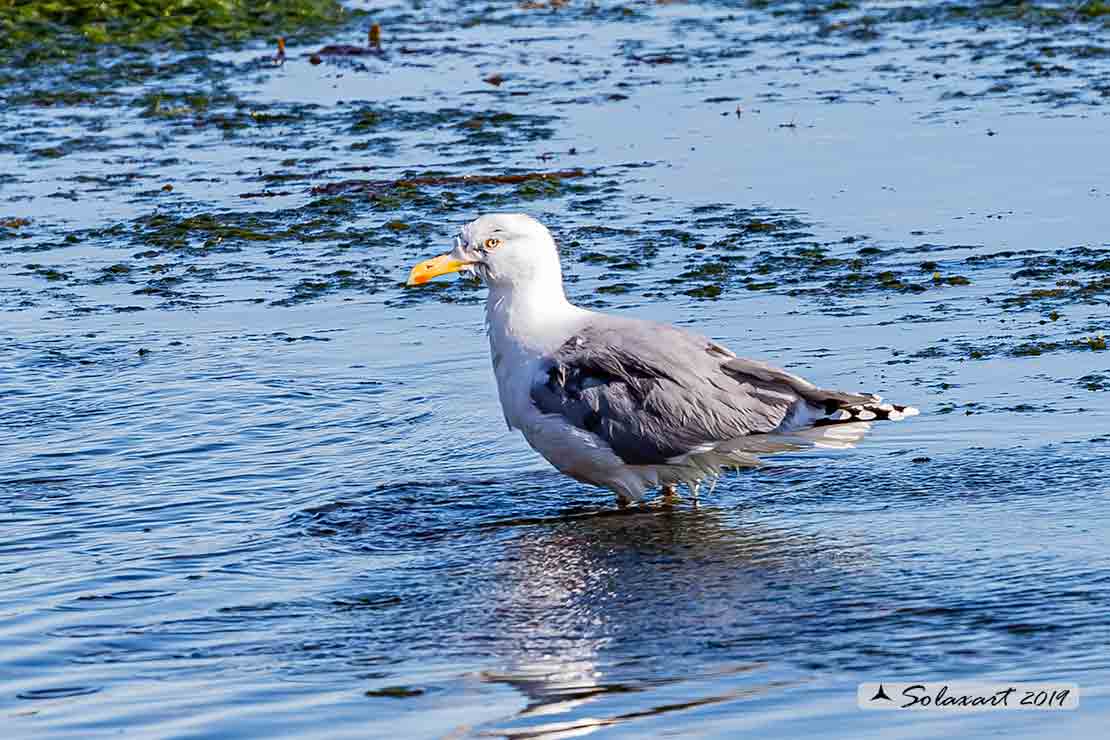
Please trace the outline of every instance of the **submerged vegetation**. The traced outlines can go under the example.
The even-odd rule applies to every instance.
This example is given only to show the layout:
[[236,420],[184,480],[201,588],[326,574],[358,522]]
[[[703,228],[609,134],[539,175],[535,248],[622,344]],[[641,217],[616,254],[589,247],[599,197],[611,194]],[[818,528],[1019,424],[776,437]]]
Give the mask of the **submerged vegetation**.
[[[1047,5],[1019,2],[902,6],[852,0],[821,3],[752,2],[742,23],[733,4],[699,3],[697,23],[734,44],[687,42],[654,0],[633,2],[627,14],[584,2],[507,5],[461,0],[462,18],[439,18],[434,8],[381,9],[368,34],[339,0],[0,0],[0,98],[10,112],[0,130],[0,152],[32,168],[0,175],[12,194],[0,215],[0,255],[10,259],[23,287],[0,297],[0,309],[44,308],[57,314],[213,307],[230,300],[281,307],[370,296],[394,308],[427,301],[468,303],[481,293],[467,281],[444,281],[417,293],[401,290],[406,267],[451,226],[483,211],[526,210],[541,216],[557,233],[574,299],[596,307],[663,299],[697,303],[784,299],[803,310],[852,312],[910,304],[905,321],[926,323],[969,314],[991,322],[1016,314],[1053,326],[1047,339],[1006,326],[1005,340],[902,353],[894,362],[1036,356],[1064,351],[1102,352],[1104,326],[1084,319],[1110,296],[1106,250],[1100,245],[999,252],[993,245],[933,244],[908,236],[844,235],[790,203],[680,201],[643,184],[669,179],[659,160],[590,142],[575,121],[579,109],[608,114],[693,64],[708,79],[732,76],[736,91],[709,82],[683,105],[741,127],[767,125],[801,138],[813,126],[762,119],[760,109],[783,105],[775,63],[783,51],[815,79],[858,57],[872,84],[797,92],[796,99],[824,104],[868,102],[908,90],[931,121],[967,122],[966,98],[999,97],[1057,108],[1110,102],[1110,53],[1089,30],[1110,19],[1103,0]],[[546,47],[543,34],[521,43],[533,53],[527,65],[484,39],[514,34],[522,22],[559,29],[585,20],[620,24],[624,39],[614,50],[567,53]],[[434,80],[441,65],[464,67],[476,66],[444,87],[402,96],[389,87],[399,78]],[[321,36],[328,42],[366,38],[368,47],[332,42],[313,53],[277,50],[271,44],[280,35]],[[759,29],[770,18],[792,18],[813,32],[781,37]],[[98,215],[80,224],[65,215],[69,202]],[[752,68],[772,78],[764,91],[747,84]],[[893,28],[921,27],[921,37],[894,39]],[[930,28],[955,26],[968,32],[929,38]],[[221,53],[242,41],[254,46],[240,54]],[[1001,37],[980,38],[988,21]],[[481,43],[466,30],[480,25]],[[312,96],[298,85],[312,79]]]
[[346,21],[352,15],[336,0],[0,0],[0,50],[21,54],[25,63],[65,57],[106,43],[126,46],[156,42],[181,47],[208,41],[235,42],[267,35],[273,36],[303,30],[322,30]]

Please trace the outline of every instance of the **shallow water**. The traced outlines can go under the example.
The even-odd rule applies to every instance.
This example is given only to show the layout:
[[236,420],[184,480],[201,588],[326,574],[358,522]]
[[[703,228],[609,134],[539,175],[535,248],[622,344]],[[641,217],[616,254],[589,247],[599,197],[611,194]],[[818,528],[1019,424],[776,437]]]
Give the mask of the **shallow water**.
[[[0,120],[0,219],[0,252],[0,495],[4,536],[0,549],[0,710],[11,735],[84,737],[121,730],[148,736],[294,735],[443,737],[706,736],[826,734],[836,736],[1100,735],[1110,713],[1110,483],[1110,356],[1104,347],[1110,279],[1109,31],[1099,20],[1047,25],[936,13],[890,19],[893,3],[835,11],[800,5],[648,4],[527,10],[458,3],[374,5],[388,53],[313,65],[295,42],[284,67],[269,65],[264,48],[139,58],[101,59],[98,73],[12,71]],[[583,303],[696,326],[742,353],[778,362],[830,387],[863,388],[921,407],[922,417],[878,428],[857,451],[774,457],[765,468],[725,477],[699,506],[616,514],[610,494],[563,479],[503,426],[485,350],[480,289],[455,280],[414,292],[400,285],[411,262],[442,250],[461,222],[493,209],[527,210],[551,225],[562,246],[572,297]],[[854,707],[858,680],[1072,680],[1084,688],[1079,712],[966,716],[863,714]],[[573,177],[478,183],[434,178],[575,171]],[[29,90],[82,92],[59,103]]]

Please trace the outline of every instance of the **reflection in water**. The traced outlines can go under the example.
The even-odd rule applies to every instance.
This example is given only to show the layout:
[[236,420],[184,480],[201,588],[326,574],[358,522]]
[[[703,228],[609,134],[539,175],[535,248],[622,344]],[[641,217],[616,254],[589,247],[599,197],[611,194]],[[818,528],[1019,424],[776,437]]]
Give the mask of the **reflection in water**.
[[[726,511],[666,509],[559,521],[529,528],[510,544],[495,579],[499,589],[491,600],[502,624],[506,670],[483,672],[483,680],[510,684],[530,701],[511,723],[491,732],[512,737],[572,737],[618,722],[756,696],[773,687],[795,682],[766,676],[764,663],[734,650],[727,660],[704,661],[705,653],[720,647],[720,637],[736,631],[749,632],[759,614],[774,615],[774,591],[779,581],[807,579],[832,566],[843,572],[850,563],[866,560],[866,554],[846,552],[835,544],[784,529],[736,525]],[[594,710],[590,717],[581,714],[589,704]]]

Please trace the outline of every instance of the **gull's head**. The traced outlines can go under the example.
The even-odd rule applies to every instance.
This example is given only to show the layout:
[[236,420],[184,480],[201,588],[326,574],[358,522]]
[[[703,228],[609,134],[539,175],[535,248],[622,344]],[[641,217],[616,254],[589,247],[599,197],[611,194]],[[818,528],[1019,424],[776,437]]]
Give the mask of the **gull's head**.
[[491,288],[504,289],[557,286],[561,289],[562,277],[557,248],[551,234],[540,222],[525,214],[486,214],[464,226],[455,240],[455,246],[451,251],[420,263],[411,270],[407,283],[410,286],[423,284],[437,276],[453,272],[469,272],[476,275]]

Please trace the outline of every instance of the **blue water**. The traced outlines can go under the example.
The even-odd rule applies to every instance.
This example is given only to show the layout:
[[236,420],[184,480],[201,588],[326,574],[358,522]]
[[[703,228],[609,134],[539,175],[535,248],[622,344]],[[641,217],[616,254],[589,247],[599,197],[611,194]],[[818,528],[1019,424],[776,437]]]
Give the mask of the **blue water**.
[[[1076,31],[1000,24],[969,47],[969,24],[894,25],[876,39],[818,35],[797,16],[714,5],[636,5],[637,16],[507,8],[474,25],[480,6],[375,6],[391,56],[311,66],[296,43],[284,68],[256,64],[265,47],[216,53],[223,85],[257,106],[319,105],[300,122],[225,134],[205,126],[145,119],[134,105],[30,108],[0,112],[0,131],[11,142],[96,129],[106,147],[43,161],[22,144],[0,149],[0,216],[31,219],[0,242],[0,712],[12,737],[280,735],[342,737],[800,736],[1103,736],[1110,696],[1110,354],[1094,341],[1109,328],[1102,262],[1110,253],[1110,119],[1097,93],[1109,70],[1101,56],[1051,78],[1005,71],[1045,44],[1076,44]],[[782,364],[826,386],[867,389],[922,408],[922,417],[877,428],[858,450],[776,456],[764,468],[725,477],[700,505],[617,513],[610,493],[563,479],[504,426],[488,365],[479,290],[457,286],[416,294],[400,286],[410,263],[439,252],[486,201],[537,215],[561,240],[572,298],[635,315],[693,325],[742,353]],[[332,236],[235,243],[230,250],[144,244],[133,220],[149,214],[277,214],[258,229],[305,220],[310,186],[353,178],[387,180],[428,170],[458,174],[570,168],[590,170],[582,185],[535,197],[503,186],[414,205],[353,196]],[[956,716],[859,712],[854,701],[857,681],[946,679],[1077,682],[1083,689],[1079,711]],[[846,290],[851,265],[778,270],[775,260],[815,246],[847,261],[880,249],[871,272],[891,270],[928,288],[907,293],[870,282]],[[723,253],[741,257],[716,300],[687,295],[690,268]],[[476,139],[458,116],[494,111],[537,117]],[[369,135],[350,130],[356,104],[405,112]],[[305,296],[299,282],[343,269],[365,282]],[[135,291],[168,274],[181,278],[172,297]],[[587,252],[641,261],[637,270],[610,268]],[[157,82],[178,89],[203,83],[210,70]],[[464,112],[416,125],[413,116],[448,108]],[[996,74],[1015,83],[1009,92],[982,93]],[[931,273],[966,276],[968,284],[934,284]],[[747,269],[776,285],[747,289]],[[240,199],[266,186],[289,195]],[[1010,301],[1033,290],[1061,290],[1048,297]],[[119,263],[131,272],[108,280],[103,269]],[[666,53],[678,61],[652,64],[635,59]],[[81,177],[113,175],[110,187]],[[766,233],[743,224],[784,224]],[[596,292],[619,281],[625,293]]]

